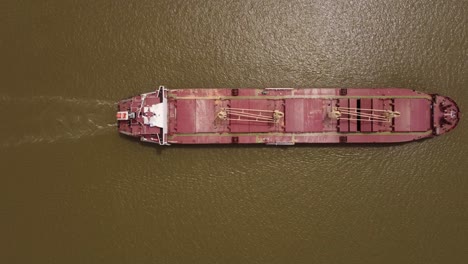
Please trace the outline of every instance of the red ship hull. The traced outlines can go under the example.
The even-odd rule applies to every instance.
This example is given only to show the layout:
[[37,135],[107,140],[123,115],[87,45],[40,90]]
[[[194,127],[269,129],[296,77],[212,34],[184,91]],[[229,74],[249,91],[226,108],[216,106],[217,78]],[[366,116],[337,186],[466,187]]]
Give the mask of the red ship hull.
[[256,144],[289,145],[304,143],[388,143],[407,142],[436,136],[447,132],[455,128],[459,120],[459,109],[455,102],[450,98],[434,94],[428,94],[408,89],[388,88],[375,89],[311,88],[298,89],[288,88],[277,88],[255,89],[248,88],[232,89],[225,88],[217,89],[190,89],[170,90],[161,86],[157,91],[136,96],[119,102],[117,115],[119,132],[131,136],[139,138],[143,141],[157,143],[161,145],[180,144]]

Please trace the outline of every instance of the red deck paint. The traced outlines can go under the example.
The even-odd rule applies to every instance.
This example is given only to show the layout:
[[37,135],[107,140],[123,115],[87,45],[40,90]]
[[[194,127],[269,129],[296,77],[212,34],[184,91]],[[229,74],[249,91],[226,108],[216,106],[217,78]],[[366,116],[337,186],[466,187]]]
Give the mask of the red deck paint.
[[161,87],[157,91],[137,96],[118,102],[118,127],[120,133],[139,138],[143,141],[157,143],[162,145],[177,144],[252,144],[256,143],[276,145],[289,145],[301,143],[391,143],[412,141],[444,134],[457,126],[460,117],[459,108],[452,99],[435,94],[428,94],[408,89],[389,88],[373,89],[352,89],[306,88],[302,89],[280,88],[253,89],[249,88],[192,89],[171,90]]

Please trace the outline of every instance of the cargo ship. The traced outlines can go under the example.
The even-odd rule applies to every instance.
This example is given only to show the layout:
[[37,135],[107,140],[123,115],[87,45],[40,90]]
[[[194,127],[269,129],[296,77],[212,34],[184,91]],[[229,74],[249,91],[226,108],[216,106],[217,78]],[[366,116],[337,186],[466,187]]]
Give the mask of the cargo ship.
[[460,118],[459,108],[453,100],[448,97],[435,94],[429,94],[409,89],[391,88],[268,88],[169,89],[161,86],[153,92],[145,93],[118,102],[117,120],[119,133],[138,138],[142,141],[161,145],[182,144],[249,144],[288,145],[314,143],[389,143],[408,142],[437,136],[447,133],[456,127]]

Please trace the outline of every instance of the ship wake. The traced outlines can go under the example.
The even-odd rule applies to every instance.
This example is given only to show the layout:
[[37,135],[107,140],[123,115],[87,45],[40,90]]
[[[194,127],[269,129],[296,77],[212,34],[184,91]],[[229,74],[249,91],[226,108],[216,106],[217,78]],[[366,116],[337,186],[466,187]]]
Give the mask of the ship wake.
[[0,110],[8,121],[4,122],[5,128],[0,131],[0,147],[4,148],[32,144],[44,143],[48,144],[69,141],[76,141],[80,139],[101,135],[109,134],[115,131],[114,115],[116,103],[109,100],[70,98],[59,96],[12,97],[0,95]]

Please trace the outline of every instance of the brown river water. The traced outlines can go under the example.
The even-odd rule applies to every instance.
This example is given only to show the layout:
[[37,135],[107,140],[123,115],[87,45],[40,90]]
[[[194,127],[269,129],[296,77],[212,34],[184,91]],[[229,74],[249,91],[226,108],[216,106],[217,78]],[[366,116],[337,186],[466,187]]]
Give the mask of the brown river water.
[[315,145],[282,147],[260,146],[159,146],[144,144],[119,135],[115,126],[115,103],[120,99],[151,90],[162,84],[170,88],[223,87],[403,87],[450,96],[458,102],[462,112],[468,108],[468,0],[329,1],[323,0],[282,1],[252,0],[241,1],[211,0],[200,1],[34,0],[2,0],[0,4],[0,112],[2,117],[0,135],[0,263],[468,263],[468,121],[465,114],[455,130],[441,137],[407,144],[387,145]]

